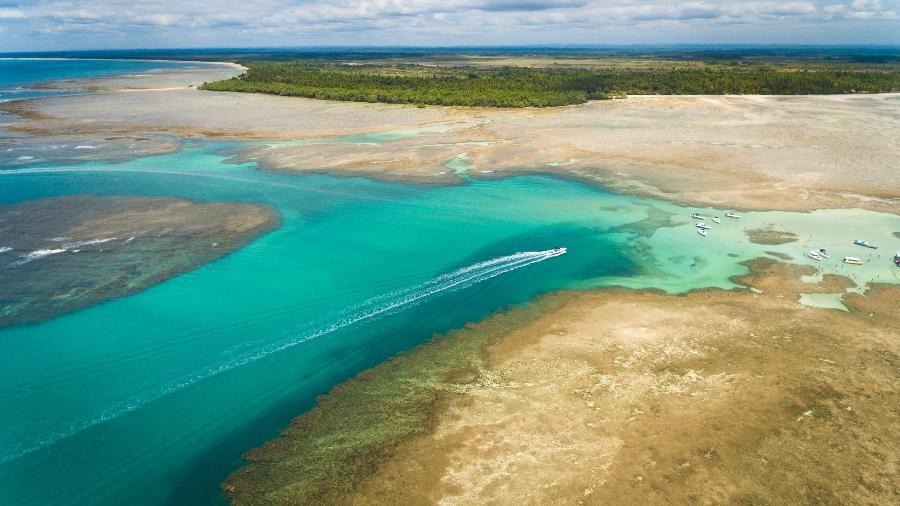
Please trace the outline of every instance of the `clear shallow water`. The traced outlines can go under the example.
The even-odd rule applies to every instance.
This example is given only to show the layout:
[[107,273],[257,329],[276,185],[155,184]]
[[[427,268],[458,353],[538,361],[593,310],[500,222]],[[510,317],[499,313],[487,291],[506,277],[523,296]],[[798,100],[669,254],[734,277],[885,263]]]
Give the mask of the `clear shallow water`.
[[0,102],[13,100],[70,94],[80,91],[76,89],[56,89],[52,90],[32,89],[27,87],[37,84],[53,81],[92,78],[123,74],[149,72],[170,68],[182,68],[191,64],[176,62],[166,62],[131,60],[77,60],[55,59],[12,59],[0,58]]
[[[214,503],[222,500],[217,485],[240,464],[241,453],[269,439],[331,386],[428,338],[549,290],[617,285],[660,288],[674,293],[700,287],[734,287],[729,277],[746,272],[739,262],[775,251],[832,272],[848,272],[838,261],[842,254],[871,255],[848,244],[858,236],[882,245],[881,256],[852,271],[860,284],[869,279],[890,280],[889,255],[900,218],[862,211],[822,211],[814,213],[747,213],[741,221],[722,220],[705,239],[695,234],[689,210],[666,203],[609,194],[574,182],[534,176],[494,181],[471,180],[455,187],[424,187],[318,175],[296,176],[260,172],[251,164],[229,164],[226,154],[251,143],[187,142],[185,151],[116,164],[34,165],[20,169],[0,170],[0,204],[70,194],[161,195],[204,200],[233,200],[273,205],[283,216],[283,226],[231,255],[140,293],[38,324],[0,329],[0,504],[119,504]],[[802,241],[781,246],[751,245],[742,230],[767,225],[798,233]],[[382,143],[418,135],[408,130],[301,142]],[[810,247],[830,248],[832,260],[821,265],[802,256]],[[565,256],[518,252],[541,252],[560,245],[570,248]],[[462,172],[470,168],[459,158],[447,161]],[[671,219],[636,227],[649,217]],[[55,74],[38,80],[89,76]]]
[[[861,211],[822,211],[815,213],[747,213],[742,220],[715,225],[708,238],[697,236],[688,210],[671,204],[608,194],[578,183],[537,176],[436,187],[381,183],[365,179],[274,174],[257,171],[252,164],[228,165],[224,154],[241,146],[235,143],[194,143],[182,152],[121,163],[34,167],[0,172],[0,203],[71,194],[167,195],[194,199],[247,201],[272,205],[283,215],[282,227],[229,256],[140,293],[38,324],[0,329],[0,403],[11,408],[0,410],[0,504],[120,504],[138,496],[144,504],[220,502],[218,485],[240,462],[240,453],[275,436],[277,431],[336,383],[430,337],[551,289],[615,285],[660,288],[675,292],[706,286],[733,287],[729,277],[746,271],[738,262],[774,251],[792,255],[801,263],[807,243],[767,246],[747,244],[741,230],[771,224],[815,238],[817,247],[839,248],[860,233],[878,243],[900,228],[898,217]],[[518,252],[541,251],[566,245],[570,253],[554,258],[535,253],[505,258]],[[887,260],[882,271],[875,261],[854,272],[890,276]],[[650,216],[669,217],[668,226],[633,226]],[[850,232],[833,225],[847,222]]]

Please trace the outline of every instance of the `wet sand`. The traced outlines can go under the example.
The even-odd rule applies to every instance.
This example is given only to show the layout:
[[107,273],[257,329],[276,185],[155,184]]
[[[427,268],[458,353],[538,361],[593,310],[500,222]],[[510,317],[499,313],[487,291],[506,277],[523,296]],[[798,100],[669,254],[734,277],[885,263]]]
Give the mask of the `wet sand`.
[[140,291],[180,273],[197,267],[229,253],[277,225],[279,218],[275,211],[264,206],[230,203],[201,203],[170,198],[108,197],[86,195],[24,202],[13,205],[0,205],[0,325],[34,322]]
[[[900,193],[893,177],[900,154],[900,94],[828,96],[633,96],[623,100],[596,101],[581,105],[546,109],[490,109],[349,103],[262,95],[198,91],[192,86],[238,73],[239,69],[225,66],[90,81],[82,84],[96,91],[92,94],[4,104],[2,110],[19,118],[6,128],[13,133],[76,140],[155,134],[287,141],[242,152],[237,160],[256,160],[264,169],[297,172],[329,172],[407,181],[448,184],[461,180],[446,164],[463,153],[470,166],[467,177],[493,178],[522,173],[550,173],[592,182],[617,191],[699,205],[743,209],[805,210],[828,207],[857,207],[897,213]],[[330,142],[326,138],[395,131],[417,133],[380,142]],[[288,142],[324,138],[327,142]],[[143,144],[143,150],[152,150],[153,142]],[[129,151],[122,145],[119,157]]]
[[[316,431],[329,416],[349,410],[362,394],[392,385],[381,378],[428,361],[441,362],[448,344],[439,341],[383,366],[336,390],[311,413],[298,419],[282,439],[249,453],[250,464],[225,484],[237,504],[290,504],[298,498],[318,497],[335,504],[724,504],[894,504],[897,498],[896,471],[900,433],[900,322],[896,310],[897,286],[874,285],[866,295],[847,296],[848,312],[800,306],[798,290],[811,291],[799,278],[812,269],[756,260],[741,282],[757,290],[702,290],[679,296],[617,289],[549,295],[537,303],[545,305],[542,314],[517,320],[514,314],[502,314],[451,335],[446,341],[467,342],[483,352],[473,352],[438,384],[415,385],[394,380],[395,389],[430,389],[432,396],[405,413],[384,413],[381,417],[421,415],[423,428],[378,452],[370,448],[347,456],[363,469],[351,483],[322,479],[309,497],[300,478],[306,456],[292,451],[315,436],[317,445],[347,437],[338,425],[326,435]],[[849,282],[836,276],[819,287],[823,290],[839,290]],[[375,431],[392,425],[374,415],[369,426]],[[377,413],[383,394],[366,397],[376,404],[364,410]]]

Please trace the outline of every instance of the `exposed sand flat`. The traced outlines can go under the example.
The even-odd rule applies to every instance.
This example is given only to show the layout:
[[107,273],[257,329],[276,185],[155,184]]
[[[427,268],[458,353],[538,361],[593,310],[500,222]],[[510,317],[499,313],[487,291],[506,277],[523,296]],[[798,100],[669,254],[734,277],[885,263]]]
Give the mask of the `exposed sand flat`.
[[900,192],[894,176],[900,159],[900,94],[838,96],[639,96],[560,108],[510,110],[350,103],[250,94],[204,92],[188,87],[237,73],[236,68],[222,66],[88,81],[95,94],[4,104],[2,108],[25,118],[7,128],[20,133],[67,136],[88,136],[158,132],[215,137],[290,140],[397,131],[418,131],[418,135],[377,142],[284,143],[243,153],[266,169],[282,171],[331,171],[421,182],[449,183],[460,179],[444,165],[463,152],[472,166],[469,177],[495,177],[524,172],[550,172],[595,182],[620,191],[706,205],[755,209],[804,209],[851,206],[898,212]]
[[402,445],[342,502],[360,504],[895,504],[898,493],[896,482],[897,441],[900,436],[898,372],[900,352],[900,323],[896,311],[897,286],[878,285],[866,296],[849,297],[852,313],[803,307],[796,302],[801,269],[768,262],[757,262],[747,284],[764,289],[764,293],[707,291],[678,296],[610,290],[577,295],[530,324],[507,334],[488,350],[484,369],[463,388],[448,388],[433,430]]
[[56,86],[88,88],[96,93],[4,104],[5,111],[26,116],[30,121],[17,125],[20,130],[44,134],[61,133],[65,128],[71,132],[168,132],[183,135],[220,136],[238,138],[265,138],[280,139],[409,128],[430,119],[443,118],[446,113],[443,109],[420,110],[412,107],[308,100],[267,95],[207,92],[195,89],[203,82],[224,79],[239,74],[242,66],[223,64],[217,67],[199,66],[191,69],[57,83]]

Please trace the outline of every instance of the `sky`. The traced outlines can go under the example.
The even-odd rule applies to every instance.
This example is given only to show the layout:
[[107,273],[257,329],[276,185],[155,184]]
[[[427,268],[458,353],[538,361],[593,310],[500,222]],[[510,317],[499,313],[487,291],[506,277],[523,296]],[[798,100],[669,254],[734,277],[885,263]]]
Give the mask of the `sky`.
[[589,0],[77,0],[0,0],[0,52],[95,49],[349,45],[424,46],[582,44],[612,45],[629,44],[900,44],[900,0],[733,1],[729,0],[673,1]]

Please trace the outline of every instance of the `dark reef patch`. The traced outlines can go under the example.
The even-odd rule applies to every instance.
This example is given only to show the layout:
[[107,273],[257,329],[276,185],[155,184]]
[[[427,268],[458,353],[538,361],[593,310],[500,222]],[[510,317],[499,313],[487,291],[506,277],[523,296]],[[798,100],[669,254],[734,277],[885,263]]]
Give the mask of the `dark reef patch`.
[[60,314],[137,292],[171,277],[220,257],[244,245],[279,222],[277,212],[264,206],[231,203],[206,203],[167,198],[125,197],[105,197],[84,195],[31,201],[13,205],[0,206],[0,326],[46,320]]

